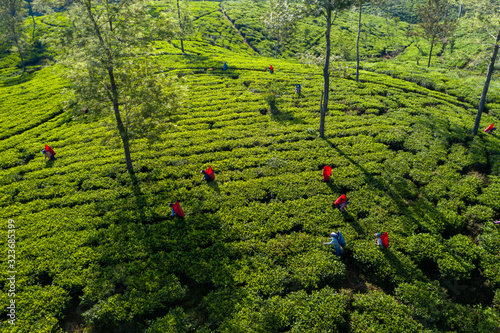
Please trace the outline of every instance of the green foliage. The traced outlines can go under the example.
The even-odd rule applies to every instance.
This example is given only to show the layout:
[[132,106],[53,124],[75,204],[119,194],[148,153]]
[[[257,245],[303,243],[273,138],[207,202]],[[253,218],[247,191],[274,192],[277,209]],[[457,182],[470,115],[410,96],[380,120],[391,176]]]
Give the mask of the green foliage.
[[[0,217],[16,219],[18,241],[19,332],[52,331],[78,323],[82,330],[138,332],[267,332],[282,331],[305,332],[494,332],[498,325],[498,288],[500,284],[500,230],[491,222],[498,219],[500,186],[494,156],[500,154],[496,135],[469,136],[475,92],[467,80],[439,70],[426,71],[395,63],[367,64],[358,84],[351,79],[352,70],[346,67],[344,76],[331,76],[330,104],[325,141],[316,137],[322,73],[319,67],[288,60],[255,56],[213,2],[190,3],[199,31],[184,42],[188,51],[184,56],[166,40],[155,40],[155,55],[143,56],[170,81],[183,83],[189,91],[180,111],[167,118],[172,126],[152,131],[146,126],[142,131],[160,137],[156,142],[140,139],[132,146],[138,186],[133,187],[123,167],[121,153],[108,141],[112,131],[90,114],[64,111],[62,91],[71,84],[61,79],[50,67],[20,77],[1,77]],[[129,92],[132,98],[148,98],[154,107],[139,106],[137,110],[146,114],[158,107],[154,82]],[[341,230],[346,239],[345,254],[339,259],[324,243],[332,231]],[[384,251],[375,246],[374,232],[389,231],[390,247]],[[45,163],[40,151],[45,143],[54,147],[58,160]],[[178,200],[186,213],[186,218],[171,217],[168,203]],[[200,181],[200,171],[210,165],[215,169],[216,181],[208,183]],[[274,95],[279,114],[264,114],[267,94]],[[344,213],[331,204],[343,192],[351,201]],[[49,24],[65,22],[61,15],[44,16],[41,31],[48,31]],[[331,165],[333,174],[329,182],[322,181],[322,166]],[[8,284],[4,273],[0,302],[5,305]],[[311,20],[309,35],[313,39],[321,24]],[[458,298],[453,282],[469,288]],[[160,19],[165,4],[156,2],[154,11]],[[231,19],[233,10],[244,5],[229,3],[226,8]],[[292,91],[298,82],[303,87],[300,99]],[[276,70],[272,76],[263,71],[271,62]],[[485,121],[498,122],[495,114],[488,114]],[[11,68],[5,68],[1,75],[12,75]],[[225,60],[229,71],[220,70]],[[151,80],[159,77],[146,71]]]
[[422,328],[421,324],[411,318],[408,307],[398,303],[396,299],[391,296],[378,291],[372,291],[365,294],[357,294],[353,303],[354,310],[351,316],[351,327],[352,332],[369,332],[390,331],[421,332]]

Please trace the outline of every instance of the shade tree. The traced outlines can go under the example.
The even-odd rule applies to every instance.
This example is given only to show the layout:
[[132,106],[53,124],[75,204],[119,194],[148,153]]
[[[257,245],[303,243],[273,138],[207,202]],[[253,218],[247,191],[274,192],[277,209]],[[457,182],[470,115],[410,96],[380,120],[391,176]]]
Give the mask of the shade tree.
[[269,33],[270,37],[276,40],[275,49],[275,59],[288,40],[293,37],[293,31],[296,27],[296,23],[299,17],[297,12],[292,3],[287,0],[271,0],[269,3],[269,12],[264,15],[262,19]]
[[321,110],[320,119],[319,136],[324,139],[325,135],[325,119],[328,108],[329,87],[330,81],[329,83],[331,44],[331,26],[337,15],[339,13],[348,9],[354,4],[354,0],[303,0],[302,7],[302,13],[316,17],[321,16],[325,18],[326,22],[326,26],[325,37],[326,41],[325,54],[325,60],[323,70],[323,77],[324,81],[323,92],[321,103]]
[[474,5],[476,16],[475,16],[480,26],[485,29],[488,34],[494,41],[492,45],[492,52],[485,81],[482,92],[473,128],[473,135],[477,135],[480,123],[481,117],[485,107],[486,99],[495,65],[498,53],[500,38],[500,5],[497,1],[491,0],[478,0]]
[[456,27],[456,20],[447,16],[447,2],[443,0],[428,0],[426,4],[417,7],[418,14],[420,21],[419,26],[421,30],[420,35],[425,38],[430,42],[430,48],[427,68],[431,66],[430,65],[433,47],[439,39],[446,41],[446,39],[452,36]]
[[62,73],[71,83],[70,101],[75,108],[88,107],[94,114],[114,116],[114,125],[123,146],[127,169],[130,174],[134,173],[130,151],[130,141],[135,138],[146,136],[152,137],[158,135],[163,127],[167,126],[169,114],[178,107],[181,91],[174,88],[174,82],[162,74],[158,74],[153,61],[147,57],[154,52],[151,46],[156,38],[172,38],[172,23],[165,13],[161,13],[157,18],[152,18],[149,14],[146,2],[141,0],[126,0],[118,2],[107,0],[75,0],[68,4],[67,11],[69,22],[66,26],[61,27],[51,42],[56,44],[59,51],[57,59],[63,69]]
[[25,64],[24,57],[26,46],[26,27],[24,23],[26,15],[26,11],[24,7],[24,1],[20,0],[0,0],[0,42],[4,42],[11,45],[11,46],[19,55],[24,74],[26,69]]

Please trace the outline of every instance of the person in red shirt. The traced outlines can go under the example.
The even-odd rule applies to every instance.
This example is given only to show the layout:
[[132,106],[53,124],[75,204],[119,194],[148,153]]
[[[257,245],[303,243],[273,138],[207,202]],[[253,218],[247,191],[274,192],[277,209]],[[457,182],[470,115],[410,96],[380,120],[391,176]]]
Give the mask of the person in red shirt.
[[347,199],[345,194],[343,194],[335,201],[334,205],[341,211],[343,212],[347,211],[345,209],[347,205],[348,204],[350,203],[348,199]]
[[388,234],[388,232],[382,233],[384,234],[376,233],[375,235],[377,238],[377,245],[382,249],[387,249],[389,245]]
[[323,175],[324,181],[329,181],[331,174],[332,169],[331,168],[329,165],[325,165],[327,166],[324,166],[323,171]]
[[205,175],[204,176],[201,180],[212,181],[215,179],[215,175],[213,171],[211,166],[208,166],[210,167],[206,170],[201,170],[201,173]]
[[178,201],[177,200],[174,204],[170,203],[169,202],[169,207],[171,207],[172,211],[171,217],[177,215],[182,218],[184,218],[185,215]]
[[489,134],[490,134],[495,130],[497,129],[493,127],[495,126],[494,125],[493,123],[487,127],[484,131],[485,132]]
[[49,161],[54,160],[56,159],[55,154],[56,154],[55,152],[50,146],[46,145],[45,144],[45,149],[42,150],[42,154],[46,155],[45,156],[45,159],[48,159]]
[[269,70],[270,73],[273,74],[274,70],[272,65],[270,65]]

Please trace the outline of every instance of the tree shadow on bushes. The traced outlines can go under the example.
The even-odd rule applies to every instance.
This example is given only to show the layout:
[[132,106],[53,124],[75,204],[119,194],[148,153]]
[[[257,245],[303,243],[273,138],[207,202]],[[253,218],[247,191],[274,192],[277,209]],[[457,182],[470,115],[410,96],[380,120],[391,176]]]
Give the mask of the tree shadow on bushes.
[[[409,200],[405,200],[405,199],[401,192],[394,188],[394,186],[384,179],[380,177],[375,177],[361,165],[332,143],[328,138],[324,140],[343,157],[349,161],[354,166],[360,170],[365,179],[366,184],[383,191],[397,206],[398,212],[405,216],[409,219],[410,224],[416,226],[422,231],[428,231],[428,226],[434,224],[438,225],[442,221],[446,221],[445,217],[435,207],[424,200],[419,200],[419,205],[413,207]],[[429,223],[426,227],[420,221],[424,216]]]
[[[358,234],[363,235],[365,234],[365,230],[364,229],[359,223],[356,217],[348,212],[347,210],[346,212],[342,213],[344,217],[344,220],[348,222],[355,230]],[[334,204],[332,208],[337,209]]]
[[207,184],[209,187],[217,192],[217,194],[220,194],[220,191],[219,186],[217,180],[212,180],[214,181],[207,182]]

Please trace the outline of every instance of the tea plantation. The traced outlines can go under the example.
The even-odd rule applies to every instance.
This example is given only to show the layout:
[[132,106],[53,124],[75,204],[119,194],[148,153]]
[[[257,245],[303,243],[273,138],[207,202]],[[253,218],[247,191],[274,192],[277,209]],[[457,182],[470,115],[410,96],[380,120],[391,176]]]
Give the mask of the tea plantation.
[[[131,147],[137,183],[131,182],[115,132],[90,113],[63,111],[65,81],[58,75],[57,66],[37,67],[21,78],[12,77],[13,68],[3,68],[0,84],[0,202],[2,259],[0,305],[0,332],[473,332],[500,332],[500,227],[492,222],[500,219],[500,137],[496,134],[471,135],[479,94],[463,80],[453,80],[444,73],[413,76],[407,68],[394,64],[367,64],[356,84],[352,68],[332,78],[325,140],[318,138],[319,108],[323,80],[321,68],[292,60],[267,58],[252,51],[224,17],[217,2],[194,2],[195,23],[205,29],[183,43],[187,53],[181,55],[176,43],[157,42],[162,52],[150,58],[188,90],[180,111],[171,117],[171,130],[160,134],[160,142],[135,141]],[[15,225],[15,326],[8,322],[11,283],[7,260],[8,219]],[[340,259],[327,243],[331,232],[341,230],[347,244]],[[483,114],[481,128],[500,121],[492,98],[488,113]],[[389,248],[382,250],[375,245],[376,232],[389,232]],[[40,152],[47,143],[58,153],[56,161],[45,161]],[[186,217],[171,217],[170,202],[180,201]],[[351,202],[343,213],[332,204],[343,193]],[[199,171],[213,166],[216,181],[205,183]],[[332,167],[331,180],[324,183],[321,171],[326,164]],[[302,95],[294,94],[295,84],[302,84]],[[274,74],[264,71],[272,63]],[[225,60],[230,69],[221,71]]]

